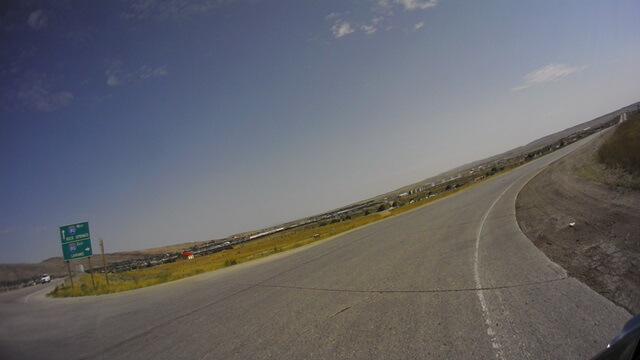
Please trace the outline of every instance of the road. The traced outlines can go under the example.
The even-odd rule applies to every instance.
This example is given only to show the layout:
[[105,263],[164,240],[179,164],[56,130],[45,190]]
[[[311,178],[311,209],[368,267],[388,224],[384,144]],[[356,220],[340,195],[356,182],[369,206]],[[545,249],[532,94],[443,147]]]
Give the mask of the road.
[[500,176],[420,208],[318,244],[206,274],[153,287],[104,296],[72,299],[50,299],[43,296],[51,287],[41,286],[0,295],[0,359],[140,358],[280,359],[287,358],[382,358],[585,359],[597,354],[632,316],[572,277],[538,250],[521,232],[515,220],[515,198],[520,188],[543,167],[582,144],[584,140]]

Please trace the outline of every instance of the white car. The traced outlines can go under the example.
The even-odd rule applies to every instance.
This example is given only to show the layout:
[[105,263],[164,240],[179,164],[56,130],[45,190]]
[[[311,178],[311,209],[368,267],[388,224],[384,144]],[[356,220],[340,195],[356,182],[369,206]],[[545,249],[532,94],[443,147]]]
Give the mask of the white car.
[[47,283],[51,281],[51,279],[50,275],[47,274],[43,274],[41,277],[41,283]]

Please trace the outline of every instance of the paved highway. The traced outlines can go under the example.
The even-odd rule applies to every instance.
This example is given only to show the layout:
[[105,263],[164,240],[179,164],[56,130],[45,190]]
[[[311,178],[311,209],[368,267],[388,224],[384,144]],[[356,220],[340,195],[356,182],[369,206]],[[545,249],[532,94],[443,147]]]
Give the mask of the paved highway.
[[44,295],[52,286],[40,286],[0,295],[0,359],[144,358],[276,359],[293,358],[381,358],[586,359],[598,353],[632,316],[569,275],[537,249],[520,231],[514,216],[515,199],[522,186],[543,167],[580,145],[582,141],[462,192],[404,214],[318,244],[249,263],[150,288],[105,296],[74,299],[48,299]]

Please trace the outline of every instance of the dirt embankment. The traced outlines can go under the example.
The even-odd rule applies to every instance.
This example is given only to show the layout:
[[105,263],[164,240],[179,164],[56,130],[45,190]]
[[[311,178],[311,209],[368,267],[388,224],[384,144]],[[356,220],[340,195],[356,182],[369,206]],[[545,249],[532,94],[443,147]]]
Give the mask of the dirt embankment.
[[[595,163],[595,153],[605,138],[611,135],[611,131],[607,131],[594,140],[546,168],[526,185],[519,194],[516,203],[516,216],[520,227],[526,236],[553,261],[563,267],[567,272],[607,298],[634,314],[640,313],[640,191],[603,184],[588,179],[610,176],[607,169]],[[593,171],[603,172],[594,176]],[[585,177],[585,168],[590,176]]]

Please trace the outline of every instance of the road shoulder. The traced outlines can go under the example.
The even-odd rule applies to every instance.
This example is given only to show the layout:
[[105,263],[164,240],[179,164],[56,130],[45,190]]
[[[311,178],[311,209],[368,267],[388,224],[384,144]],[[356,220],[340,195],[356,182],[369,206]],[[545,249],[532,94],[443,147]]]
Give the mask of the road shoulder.
[[640,191],[605,185],[588,180],[579,174],[582,166],[589,161],[607,134],[603,135],[549,166],[532,179],[521,189],[516,202],[516,217],[522,232],[553,261],[564,268],[568,273],[611,301],[633,313],[640,313]]

